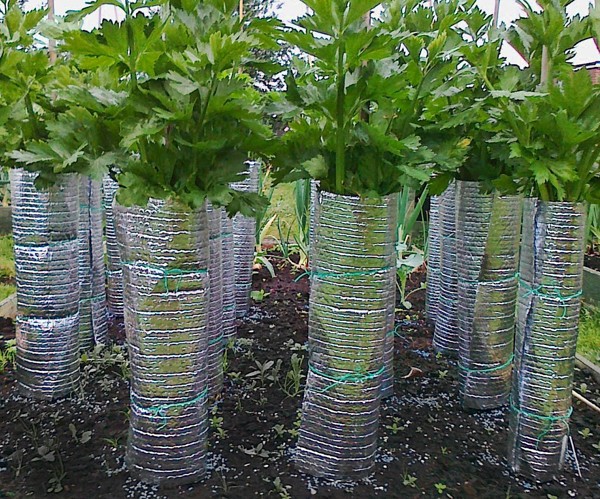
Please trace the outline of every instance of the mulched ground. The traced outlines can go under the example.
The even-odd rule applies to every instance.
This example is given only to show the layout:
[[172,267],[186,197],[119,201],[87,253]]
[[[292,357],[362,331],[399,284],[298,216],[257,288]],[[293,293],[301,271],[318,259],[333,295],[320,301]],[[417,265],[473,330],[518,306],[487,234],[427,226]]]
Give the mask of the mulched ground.
[[[239,341],[229,352],[226,388],[220,401],[213,406],[211,414],[210,473],[205,483],[163,491],[132,480],[122,463],[128,423],[128,367],[122,346],[91,354],[83,366],[81,391],[70,398],[51,403],[29,401],[19,396],[12,369],[0,375],[0,498],[46,497],[53,488],[64,498],[96,498],[217,497],[246,498],[251,496],[343,498],[399,497],[507,498],[600,497],[600,415],[577,403],[570,425],[583,478],[577,476],[571,451],[565,472],[554,481],[539,486],[510,476],[506,466],[507,410],[468,414],[460,410],[455,362],[436,357],[431,348],[431,329],[423,319],[423,290],[412,295],[413,310],[398,313],[399,336],[396,340],[397,378],[394,397],[383,403],[380,437],[380,448],[375,471],[369,479],[359,482],[328,482],[295,472],[293,458],[302,394],[292,397],[283,392],[293,353],[303,358],[302,369],[306,373],[308,286],[306,277],[297,282],[288,265],[282,265],[273,280],[265,270],[255,274],[254,289],[268,293],[239,326]],[[591,399],[600,402],[600,387],[582,372],[576,371],[576,385]],[[14,334],[11,323],[0,322],[0,343]],[[251,373],[270,360],[274,363],[262,379]],[[409,289],[419,286],[424,274],[412,274]],[[113,337],[123,339],[122,324],[113,324]],[[413,366],[423,371],[421,375],[404,379]]]

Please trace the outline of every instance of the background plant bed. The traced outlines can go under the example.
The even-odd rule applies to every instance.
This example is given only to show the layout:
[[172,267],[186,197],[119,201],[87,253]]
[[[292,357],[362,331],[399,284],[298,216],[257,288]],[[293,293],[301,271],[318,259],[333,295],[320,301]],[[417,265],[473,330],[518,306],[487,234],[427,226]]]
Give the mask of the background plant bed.
[[0,317],[11,319],[15,319],[17,314],[17,296],[15,292],[9,296],[1,301],[0,302]]
[[600,271],[596,269],[600,268],[600,262],[596,261],[600,259],[600,257],[594,256],[594,260],[591,262],[595,267],[593,268],[586,265],[584,268],[583,285],[583,297],[586,302],[598,305],[600,302]]
[[[397,365],[395,396],[383,405],[379,455],[374,475],[361,483],[327,482],[298,474],[292,462],[301,396],[290,397],[282,391],[292,354],[304,357],[301,373],[306,373],[306,359],[308,278],[294,282],[295,276],[286,263],[272,280],[265,268],[254,276],[254,291],[265,290],[260,302],[255,303],[248,318],[239,324],[239,339],[234,349],[228,349],[226,390],[211,414],[210,475],[206,483],[164,491],[132,481],[122,462],[126,438],[128,403],[127,367],[122,347],[92,356],[83,366],[83,385],[79,395],[50,404],[28,401],[18,395],[12,369],[0,376],[0,497],[43,497],[64,468],[61,497],[123,498],[128,497],[219,497],[246,498],[253,495],[296,498],[315,497],[437,497],[484,498],[569,496],[594,497],[600,482],[600,447],[600,417],[577,402],[570,425],[584,479],[577,478],[571,453],[565,472],[557,481],[538,486],[509,477],[506,464],[507,409],[478,414],[466,414],[459,407],[456,364],[435,356],[431,347],[431,330],[422,317],[424,290],[412,295],[413,310],[396,314],[399,327],[396,343]],[[577,370],[575,388],[586,385],[585,396],[598,403],[600,388],[585,372]],[[123,342],[122,325],[113,324],[110,335]],[[410,290],[419,286],[424,274],[411,274]],[[12,337],[9,325],[0,328],[0,338]],[[278,255],[270,255],[277,268]],[[278,375],[274,370],[282,360]]]

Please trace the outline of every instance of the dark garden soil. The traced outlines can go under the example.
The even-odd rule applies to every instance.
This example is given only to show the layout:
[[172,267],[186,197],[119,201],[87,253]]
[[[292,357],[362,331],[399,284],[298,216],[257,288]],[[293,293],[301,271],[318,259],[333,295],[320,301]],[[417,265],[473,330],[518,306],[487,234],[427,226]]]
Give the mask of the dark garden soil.
[[[537,498],[600,497],[600,415],[576,403],[570,426],[583,478],[578,478],[570,451],[565,472],[553,482],[537,485],[510,476],[505,457],[507,438],[507,409],[475,414],[462,412],[458,399],[456,362],[436,357],[431,348],[431,329],[423,320],[423,290],[412,295],[413,310],[398,313],[399,335],[396,340],[397,378],[394,397],[383,403],[379,453],[374,474],[363,482],[330,482],[303,475],[294,470],[293,461],[301,394],[291,397],[283,392],[293,353],[303,358],[302,371],[306,373],[307,316],[308,283],[305,277],[297,282],[289,266],[283,264],[273,280],[265,270],[255,274],[254,288],[268,293],[239,326],[239,341],[228,353],[228,371],[224,395],[212,408],[209,473],[205,483],[165,491],[133,481],[124,465],[128,407],[128,370],[122,346],[89,355],[82,368],[83,378],[80,392],[71,398],[51,403],[31,402],[19,396],[12,368],[0,376],[0,498],[46,497],[48,489],[62,490],[57,496],[76,499],[181,497],[196,498],[220,497],[243,498],[258,496],[303,498],[382,497],[404,498],[423,497],[484,498],[533,497]],[[587,384],[586,397],[600,403],[600,390],[590,377],[577,370],[576,385]],[[272,360],[274,364],[261,379],[256,366]],[[9,338],[14,334],[11,325],[0,323],[0,335]],[[409,289],[418,287],[424,274],[412,274]],[[112,335],[123,343],[123,327],[115,323]]]

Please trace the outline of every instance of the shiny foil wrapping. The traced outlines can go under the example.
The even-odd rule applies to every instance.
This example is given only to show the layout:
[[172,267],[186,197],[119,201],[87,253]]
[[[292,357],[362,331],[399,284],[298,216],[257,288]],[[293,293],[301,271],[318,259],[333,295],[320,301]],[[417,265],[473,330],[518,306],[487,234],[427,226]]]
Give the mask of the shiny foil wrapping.
[[224,342],[223,319],[224,314],[223,307],[222,248],[221,237],[222,233],[221,224],[222,216],[220,210],[207,203],[207,211],[209,230],[209,248],[210,252],[209,275],[210,279],[208,331],[207,369],[208,379],[208,391],[209,397],[213,397],[220,393],[223,387],[223,364]]
[[[250,297],[252,282],[252,272],[256,239],[256,219],[237,214],[233,219],[234,251],[235,278],[236,280],[236,316],[239,318],[243,317],[248,313],[250,305]],[[245,180],[231,185],[235,190],[246,192],[257,192],[259,177],[260,163],[255,161],[247,161],[248,169],[244,174]]]
[[104,258],[102,192],[101,183],[84,176],[80,176],[79,181],[80,213],[78,233],[79,245],[79,266],[80,296],[79,308],[80,326],[80,347],[82,351],[90,350],[96,344],[106,344],[108,340],[108,321],[106,301],[106,271]]
[[225,209],[221,208],[221,240],[222,284],[223,313],[222,328],[224,343],[225,344],[236,337],[237,332],[235,307],[236,303],[235,298],[235,275],[234,252],[233,221],[228,215]]
[[457,223],[456,232],[458,287],[459,366],[460,394],[463,407],[468,409],[487,410],[505,405],[509,398],[512,367],[518,276],[518,266],[522,202],[519,196],[503,196],[481,193],[482,183],[457,181]]
[[384,399],[391,397],[394,393],[395,372],[394,367],[395,339],[395,327],[396,293],[397,291],[395,279],[389,290],[389,301],[387,305],[386,318],[386,336],[384,342],[384,370],[381,381],[381,398]]
[[550,480],[563,466],[569,431],[568,422],[572,407],[571,403],[574,366],[579,321],[585,239],[586,208],[585,204],[543,202],[536,199],[526,199],[524,207],[514,364],[509,424],[509,464],[513,471],[539,481]]
[[105,220],[106,266],[106,287],[108,307],[109,313],[113,316],[123,316],[123,282],[121,261],[117,242],[115,222],[113,210],[113,203],[119,187],[117,182],[108,176],[103,179],[103,200]]
[[440,196],[431,196],[430,201],[427,254],[426,314],[427,318],[433,322],[436,320],[440,290],[440,262],[441,238],[440,215]]
[[440,276],[438,300],[433,345],[436,352],[451,356],[458,356],[457,294],[456,229],[456,183],[452,183],[441,196],[439,209],[441,242],[440,247]]
[[310,265],[311,255],[311,251],[313,247],[316,233],[317,215],[317,206],[319,199],[319,182],[311,178],[310,183],[310,193],[311,197],[310,202],[309,237],[309,267]]
[[145,482],[174,485],[194,482],[204,477],[206,469],[207,435],[207,358],[208,338],[207,331],[209,304],[209,239],[206,209],[192,211],[176,202],[151,200],[146,207],[125,208],[115,203],[114,208],[118,242],[123,266],[124,300],[124,318],[132,372],[130,428],[125,461],[133,476]]
[[[381,388],[381,398],[386,399],[394,395],[394,390],[395,373],[394,366],[395,340],[395,324],[396,296],[397,290],[396,279],[394,279],[388,292],[390,297],[387,307],[386,316],[386,334],[384,346],[384,372],[382,373]],[[398,208],[398,194],[390,195],[390,202]],[[393,235],[395,248],[397,248],[398,231],[394,230]]]
[[321,192],[319,196],[316,233],[311,280],[309,323],[309,349],[310,357],[295,464],[299,470],[317,476],[331,478],[360,478],[368,475],[374,467],[378,432],[384,345],[388,327],[389,302],[394,298],[389,294],[395,283],[395,236],[397,216],[396,195],[380,199],[364,199]]
[[67,395],[78,387],[79,380],[79,318],[78,239],[79,199],[78,180],[75,175],[63,175],[53,187],[39,191],[34,184],[37,174],[20,170],[11,170],[12,218],[17,288],[17,314],[16,327],[17,349],[16,363],[19,388],[25,396],[43,399],[52,399]]

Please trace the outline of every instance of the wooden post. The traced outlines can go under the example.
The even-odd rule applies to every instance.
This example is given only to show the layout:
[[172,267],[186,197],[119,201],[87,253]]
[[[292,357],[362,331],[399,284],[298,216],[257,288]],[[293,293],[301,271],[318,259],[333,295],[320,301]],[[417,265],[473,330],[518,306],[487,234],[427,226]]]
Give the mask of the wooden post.
[[244,0],[240,0],[239,3],[239,13],[240,19],[243,19],[245,14],[244,9]]
[[[51,63],[53,64],[57,61],[56,46],[56,41],[53,39],[49,39],[48,46],[49,58]],[[55,9],[54,0],[48,0],[48,21],[54,21],[55,17]]]
[[496,29],[497,28],[499,24],[499,16],[500,4],[501,0],[495,0],[494,4],[493,21],[493,25]]

